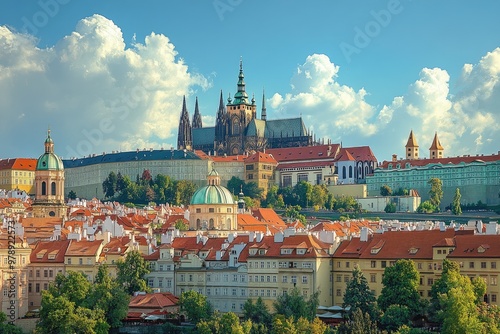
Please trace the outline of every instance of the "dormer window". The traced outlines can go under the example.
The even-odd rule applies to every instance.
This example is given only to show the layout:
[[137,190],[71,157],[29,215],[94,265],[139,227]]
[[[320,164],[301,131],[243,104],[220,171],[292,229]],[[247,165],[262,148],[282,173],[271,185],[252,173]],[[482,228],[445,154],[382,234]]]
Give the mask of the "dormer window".
[[300,255],[304,255],[306,253],[306,249],[297,249],[297,254]]
[[264,249],[259,249],[259,255],[265,255],[266,254],[266,250]]
[[283,255],[292,254],[292,249],[287,249],[283,248],[285,249],[281,249],[281,254]]
[[418,252],[419,248],[413,247],[411,248],[410,248],[408,252],[409,252],[410,255],[414,255]]
[[257,249],[250,249],[249,252],[250,255],[256,255],[257,251]]

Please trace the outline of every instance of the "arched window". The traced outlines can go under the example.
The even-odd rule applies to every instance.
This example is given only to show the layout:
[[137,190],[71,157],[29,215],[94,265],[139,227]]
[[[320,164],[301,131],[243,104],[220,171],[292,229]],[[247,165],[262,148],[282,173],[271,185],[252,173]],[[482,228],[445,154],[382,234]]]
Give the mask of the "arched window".
[[232,229],[231,226],[231,220],[229,217],[227,220],[227,224],[226,228],[230,230]]
[[198,230],[201,229],[202,229],[201,222],[201,220],[199,219],[196,220],[196,225]]
[[209,229],[214,229],[214,220],[212,217],[209,221]]
[[236,121],[236,118],[233,124],[233,135],[238,135],[240,132],[240,126],[239,122]]
[[352,171],[352,166],[349,166],[349,178],[350,178],[354,177],[352,175],[353,169]]
[[51,195],[56,195],[56,184],[57,183],[53,182],[51,184]]
[[41,194],[43,195],[47,195],[47,186],[45,181],[43,181],[42,184]]
[[369,174],[369,170],[368,166],[365,166],[365,178],[367,174],[368,175]]
[[342,168],[342,178],[345,179],[346,179],[346,168],[344,165]]

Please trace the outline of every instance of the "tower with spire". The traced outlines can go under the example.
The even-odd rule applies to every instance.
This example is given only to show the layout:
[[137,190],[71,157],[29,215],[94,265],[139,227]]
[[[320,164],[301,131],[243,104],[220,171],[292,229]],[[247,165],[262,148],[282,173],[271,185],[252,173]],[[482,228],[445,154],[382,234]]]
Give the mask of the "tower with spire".
[[261,118],[264,121],[266,121],[267,117],[266,109],[265,98],[265,92],[263,89],[262,101]]
[[443,158],[444,149],[440,142],[438,138],[437,132],[435,132],[435,135],[432,143],[429,149],[429,155],[430,159],[438,159]]
[[38,158],[35,173],[35,199],[32,206],[34,217],[39,218],[54,217],[67,218],[67,208],[65,204],[64,189],[64,184],[65,176],[63,163],[60,157],[54,153],[54,144],[49,129],[47,133],[47,137],[44,143],[44,153]]
[[405,146],[406,153],[405,154],[407,160],[414,160],[419,159],[419,147],[415,138],[412,130],[411,129],[407,143]]
[[196,96],[195,109],[193,117],[192,128],[193,129],[203,128],[202,122],[201,113],[200,115],[198,104],[198,99]]
[[223,96],[222,89],[220,93],[220,98],[219,105],[216,117],[215,131],[214,144],[214,150],[218,155],[226,153],[226,120],[227,116]]
[[183,105],[181,113],[178,131],[178,141],[177,143],[178,149],[183,150],[181,149],[192,150],[192,140],[193,142],[192,129],[188,111],[186,105],[186,99],[184,95],[183,100]]

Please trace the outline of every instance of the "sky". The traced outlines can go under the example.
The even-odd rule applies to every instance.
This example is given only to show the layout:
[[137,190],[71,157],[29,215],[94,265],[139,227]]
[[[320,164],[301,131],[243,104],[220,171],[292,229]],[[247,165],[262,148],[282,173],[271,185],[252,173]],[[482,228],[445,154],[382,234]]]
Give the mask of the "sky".
[[447,156],[499,153],[500,149],[500,1],[404,0],[365,1],[345,0],[153,0],[147,1],[3,0],[0,6],[0,158],[37,157],[44,152],[43,143],[50,129],[56,153],[65,159],[109,152],[142,149],[176,148],[178,123],[184,95],[192,118],[196,96],[205,127],[214,125],[221,89],[225,99],[236,92],[240,59],[243,63],[247,93],[255,95],[259,118],[264,92],[268,119],[302,116],[307,127],[315,136],[347,147],[369,145],[379,161],[390,160],[392,155],[404,156],[404,146],[412,129],[419,146],[421,157],[428,157],[432,140],[436,131]]

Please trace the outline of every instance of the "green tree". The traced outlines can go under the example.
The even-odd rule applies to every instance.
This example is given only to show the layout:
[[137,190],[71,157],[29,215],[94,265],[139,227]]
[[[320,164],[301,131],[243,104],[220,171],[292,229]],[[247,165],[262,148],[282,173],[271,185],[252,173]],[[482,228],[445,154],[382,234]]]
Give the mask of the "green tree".
[[144,259],[141,255],[138,250],[134,250],[127,253],[125,260],[120,259],[117,263],[117,280],[124,288],[126,292],[130,295],[137,291],[144,291],[148,292],[149,290],[146,283],[144,279],[144,275],[149,273],[150,271]]
[[9,323],[6,323],[7,319],[7,315],[4,313],[0,311],[0,333],[9,334],[23,334],[23,333],[22,329],[16,326]]
[[193,182],[185,180],[174,181],[175,186],[173,203],[175,205],[188,205],[196,189],[196,185]]
[[390,196],[392,195],[392,191],[391,187],[387,185],[383,185],[382,187],[381,185],[380,191],[380,195],[383,196]]
[[230,180],[228,181],[227,185],[227,189],[229,189],[233,195],[238,195],[242,189],[245,182],[239,178],[235,176],[232,176]]
[[112,170],[102,184],[103,190],[103,192],[106,198],[112,198],[115,194],[115,193],[117,186],[117,176]]
[[429,199],[432,205],[438,210],[443,196],[442,183],[441,179],[437,178],[431,178],[428,182],[431,188],[429,191]]
[[412,260],[400,259],[392,266],[387,267],[384,271],[382,282],[383,286],[381,293],[378,299],[378,305],[382,311],[386,311],[391,305],[407,306],[411,316],[419,314],[421,310],[420,296],[418,291],[420,276]]
[[280,194],[278,194],[278,189],[279,189],[277,185],[272,185],[268,190],[265,201],[264,203],[265,207],[272,208],[283,208],[284,206],[283,196]]
[[48,291],[51,295],[57,297],[62,296],[66,298],[77,306],[82,306],[84,303],[90,290],[91,286],[90,282],[87,279],[85,275],[80,272],[68,271],[65,276],[61,273],[57,274],[53,284],[50,285]]
[[442,265],[442,272],[440,277],[436,280],[432,286],[430,291],[431,295],[429,311],[432,320],[442,322],[442,307],[440,299],[440,295],[445,294],[453,287],[457,285],[457,277],[460,273],[460,271],[458,263],[451,261],[447,259],[444,259]]
[[352,272],[352,277],[347,285],[343,300],[343,308],[350,307],[348,314],[349,317],[352,317],[353,312],[360,309],[363,314],[368,313],[373,320],[377,320],[377,312],[376,299],[374,294],[371,290],[369,286],[366,278],[359,268],[355,267]]
[[353,196],[349,196],[344,195],[340,196],[335,197],[335,204],[334,209],[340,212],[348,211],[349,212],[359,212],[360,210],[360,206],[359,204]]
[[460,215],[462,214],[461,203],[460,205],[461,197],[461,196],[459,188],[456,188],[456,189],[452,203],[452,208],[451,210],[454,215]]
[[286,317],[282,314],[277,314],[273,319],[272,332],[270,333],[277,334],[299,334],[296,328],[294,321],[293,316]]
[[317,206],[321,208],[325,207],[325,203],[327,202],[328,198],[328,191],[325,185],[315,185],[312,187],[311,200],[311,205],[313,206]]
[[75,200],[77,197],[77,195],[75,191],[73,190],[71,190],[68,194],[68,198],[72,200]]
[[294,287],[289,293],[281,295],[277,297],[273,304],[276,314],[283,315],[285,318],[294,317],[298,318],[303,317],[311,321],[315,318],[316,314],[317,307],[319,306],[319,291],[314,292],[308,300],[302,295],[297,287]]
[[258,187],[258,185],[256,182],[252,181],[253,182],[244,183],[243,186],[243,191],[244,195],[249,197],[253,199],[259,199],[262,197],[263,189]]
[[243,313],[244,319],[250,320],[254,323],[261,323],[268,327],[270,326],[272,321],[272,317],[267,306],[263,301],[261,297],[259,297],[254,304],[252,299],[247,299],[243,307]]
[[185,231],[189,229],[189,224],[187,223],[182,219],[177,219],[174,225],[177,230],[181,231]]
[[126,292],[123,287],[116,280],[111,278],[106,264],[99,265],[99,267],[96,279],[86,300],[87,307],[91,309],[101,309],[104,313],[107,322],[111,328],[116,328],[121,326],[121,321],[126,317],[128,310],[128,305],[130,300],[130,296]]
[[420,213],[431,213],[436,211],[437,210],[435,206],[431,203],[432,202],[428,200],[423,202],[422,202],[417,209],[417,212]]
[[313,187],[311,184],[305,181],[300,181],[295,185],[294,190],[295,194],[297,195],[299,199],[299,203],[298,204],[303,207],[307,207],[311,205],[311,199]]
[[305,216],[300,213],[301,207],[297,205],[298,206],[289,206],[286,208],[284,213],[283,216],[288,218],[293,221],[298,220],[305,224],[306,220]]
[[363,314],[363,312],[358,307],[352,314],[351,319],[339,325],[338,330],[338,334],[378,334],[382,333],[378,328],[376,323],[371,317],[368,313]]
[[205,295],[199,293],[193,290],[189,290],[182,293],[179,299],[180,310],[186,314],[189,320],[196,324],[202,320],[208,320],[212,314],[212,308]]
[[385,212],[388,213],[395,213],[396,211],[396,204],[392,202],[389,202],[384,209]]
[[381,323],[384,327],[386,329],[390,332],[394,332],[395,331],[404,325],[410,325],[410,313],[408,307],[405,305],[399,305],[393,304],[388,307],[385,311],[381,318]]

